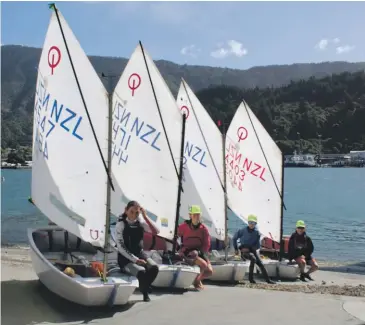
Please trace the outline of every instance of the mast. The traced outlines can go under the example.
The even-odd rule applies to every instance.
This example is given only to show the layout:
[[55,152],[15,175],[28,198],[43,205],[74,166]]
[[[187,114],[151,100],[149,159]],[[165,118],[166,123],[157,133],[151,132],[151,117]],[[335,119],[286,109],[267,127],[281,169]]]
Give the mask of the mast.
[[180,161],[179,172],[177,169],[169,139],[167,133],[164,121],[161,112],[159,104],[150,72],[146,58],[143,46],[141,41],[138,42],[140,46],[144,60],[145,65],[148,75],[150,83],[153,93],[155,101],[160,119],[168,146],[169,150],[176,174],[178,178],[178,193],[176,211],[175,226],[174,230],[173,245],[173,253],[177,252],[176,251],[176,237],[178,228],[178,224],[180,212],[181,198],[181,193],[183,190],[182,185],[182,181],[184,150],[185,134],[186,116],[187,115],[183,114],[182,129],[182,135],[180,153]]
[[107,76],[102,73],[102,77],[108,78],[109,89],[108,96],[108,137],[107,166],[107,172],[108,176],[107,183],[106,204],[105,225],[105,238],[104,249],[103,270],[102,279],[105,283],[107,280],[106,276],[107,272],[108,256],[107,250],[108,251],[110,235],[110,226],[111,204],[111,177],[112,155],[112,126],[113,110],[112,112],[113,105],[112,100],[113,96],[112,91],[112,76]]
[[[280,228],[280,235],[279,242],[280,246],[279,259],[280,262],[282,259],[284,247],[283,244],[283,218],[284,210],[286,210],[286,207],[284,201],[284,156],[281,152],[282,167],[281,176],[281,182],[282,182],[280,191],[279,189],[275,179],[266,155],[253,123],[250,115],[246,105],[244,101],[242,101],[244,105],[245,109],[250,121],[250,123],[254,131],[255,135],[260,147],[262,153],[264,157],[277,191],[280,197],[281,201],[281,207]],[[279,268],[276,269],[279,270]]]
[[222,123],[222,139],[223,155],[222,160],[223,158],[223,181],[224,199],[224,203],[225,231],[225,237],[224,241],[225,245],[225,260],[227,263],[228,257],[228,204],[227,189],[226,164],[225,153],[226,149],[225,140],[226,135],[225,126],[224,122],[218,121],[218,125]]
[[[201,135],[203,139],[207,149],[209,156],[211,159],[212,163],[220,184],[224,193],[224,205],[225,227],[225,240],[224,238],[225,246],[225,257],[226,263],[228,258],[228,240],[227,242],[228,234],[228,227],[227,223],[228,221],[227,206],[226,179],[226,175],[225,168],[226,170],[225,161],[225,128],[223,123],[222,129],[223,153],[223,178],[224,176],[223,184],[214,160],[211,153],[210,149],[205,137],[201,126],[196,114],[194,107],[190,98],[189,93],[186,87],[185,81],[186,80],[182,79],[182,84],[184,88],[187,97],[197,123]],[[219,129],[221,125],[220,119],[217,124]]]
[[181,200],[182,184],[183,169],[184,155],[185,132],[186,120],[186,115],[185,113],[183,114],[182,129],[181,147],[180,150],[180,161],[178,179],[178,191],[177,202],[176,211],[175,224],[174,233],[173,248],[172,253],[173,251],[173,255],[175,255],[176,251],[177,240],[176,239],[178,229],[178,225],[180,213]]
[[282,181],[281,188],[281,210],[280,229],[280,243],[279,241],[280,246],[279,257],[279,261],[281,261],[284,253],[284,249],[283,232],[283,227],[284,209],[284,156],[282,153],[282,168],[281,183]]

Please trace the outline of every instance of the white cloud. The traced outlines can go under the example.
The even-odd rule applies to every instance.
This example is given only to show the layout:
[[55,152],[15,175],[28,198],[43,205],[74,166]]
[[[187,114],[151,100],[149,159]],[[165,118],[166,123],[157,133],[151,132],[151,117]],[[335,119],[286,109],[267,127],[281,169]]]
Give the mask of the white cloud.
[[197,57],[198,54],[201,50],[198,48],[193,44],[182,48],[180,52],[183,55],[194,57]]
[[339,38],[335,38],[331,41],[335,44],[337,44],[341,41],[340,40]]
[[227,41],[227,47],[225,47],[221,44],[218,44],[218,49],[211,52],[210,55],[215,58],[219,59],[224,58],[231,55],[239,57],[244,57],[242,56],[247,55],[248,51],[247,49],[243,47],[243,44],[237,41],[233,40],[232,40]]
[[315,46],[315,48],[321,51],[324,50],[326,50],[329,44],[329,43],[328,39],[323,39],[319,41]]
[[340,46],[336,48],[336,53],[339,54],[347,53],[355,49],[355,46],[345,45],[344,46]]

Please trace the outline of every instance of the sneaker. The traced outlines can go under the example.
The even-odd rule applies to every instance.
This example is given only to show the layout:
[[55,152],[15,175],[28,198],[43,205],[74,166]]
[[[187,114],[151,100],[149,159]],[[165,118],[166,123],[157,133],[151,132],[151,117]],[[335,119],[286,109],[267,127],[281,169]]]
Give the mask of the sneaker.
[[300,275],[300,280],[304,282],[307,282],[305,278],[305,275],[303,274]]
[[256,281],[253,279],[249,279],[249,282],[252,284],[256,284]]
[[149,293],[143,293],[143,301],[146,302],[150,302],[151,299],[150,298],[148,294]]
[[304,276],[305,278],[311,281],[315,281],[314,280],[310,275],[309,273],[305,273]]
[[266,282],[269,284],[276,284],[276,282],[275,282],[270,279],[269,278]]

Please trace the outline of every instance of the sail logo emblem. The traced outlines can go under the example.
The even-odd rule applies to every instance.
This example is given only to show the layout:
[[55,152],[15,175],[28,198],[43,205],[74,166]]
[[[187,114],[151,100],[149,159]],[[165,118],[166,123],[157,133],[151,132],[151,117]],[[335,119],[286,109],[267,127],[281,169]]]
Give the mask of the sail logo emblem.
[[128,86],[132,91],[132,97],[134,97],[134,91],[139,88],[139,87],[141,84],[141,78],[139,74],[135,73],[131,74],[128,80]]
[[182,105],[180,109],[181,113],[186,115],[186,119],[188,119],[190,113],[189,109],[186,105]]
[[239,142],[243,140],[247,139],[248,136],[248,132],[246,128],[242,126],[240,127],[239,127],[237,131],[238,141]]
[[53,73],[54,69],[58,66],[61,60],[61,53],[60,49],[56,46],[51,46],[48,52],[48,64],[51,69],[51,75],[53,75]]
[[161,218],[161,226],[164,227],[168,227],[168,219],[166,218]]

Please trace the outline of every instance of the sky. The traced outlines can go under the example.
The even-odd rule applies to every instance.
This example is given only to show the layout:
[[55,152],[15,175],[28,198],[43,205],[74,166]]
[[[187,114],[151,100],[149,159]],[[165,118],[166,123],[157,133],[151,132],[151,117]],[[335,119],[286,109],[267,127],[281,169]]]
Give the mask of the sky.
[[[217,66],[239,69],[246,69],[254,66],[331,61],[348,61],[352,62],[365,61],[365,2],[227,2],[103,2],[99,1],[71,2],[58,1],[56,5],[63,15],[86,53],[90,55],[121,57],[129,58],[140,40],[153,59],[164,59],[180,64]],[[51,13],[48,7],[48,2],[1,2],[1,45],[15,44],[42,48]]]

